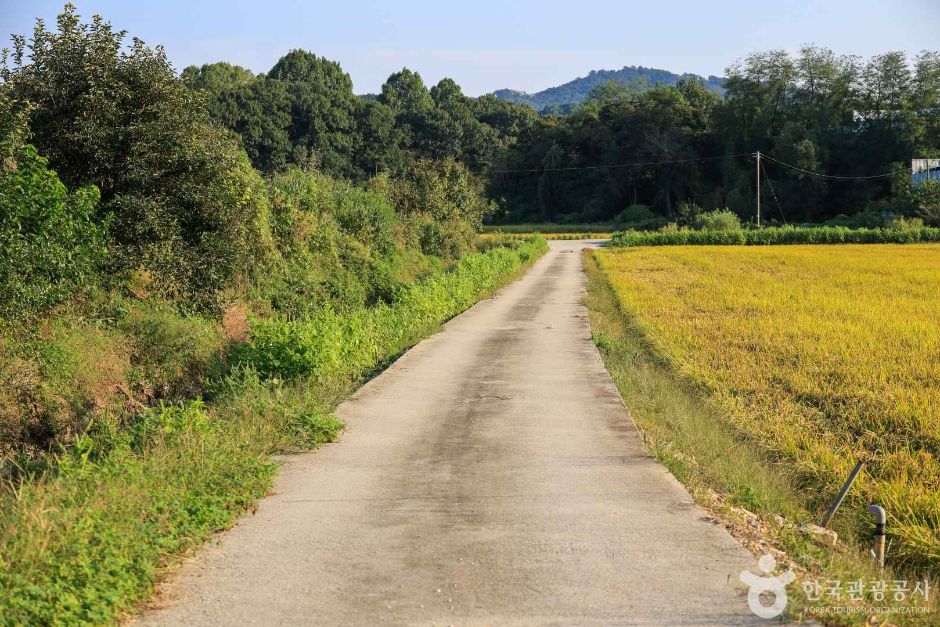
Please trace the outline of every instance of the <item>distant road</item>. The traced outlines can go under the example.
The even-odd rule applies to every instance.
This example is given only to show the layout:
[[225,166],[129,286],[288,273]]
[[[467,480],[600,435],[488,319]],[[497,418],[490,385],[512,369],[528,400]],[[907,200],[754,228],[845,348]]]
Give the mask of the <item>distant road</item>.
[[161,608],[144,615],[142,623],[155,625],[406,624],[737,624],[756,622],[737,586],[742,568],[758,572],[756,560],[720,527],[710,524],[679,483],[647,453],[590,338],[580,252],[589,242],[559,240],[525,277],[450,322],[444,331],[419,344],[337,410],[349,426],[340,443],[290,458],[277,481],[276,493],[182,569],[164,591]]

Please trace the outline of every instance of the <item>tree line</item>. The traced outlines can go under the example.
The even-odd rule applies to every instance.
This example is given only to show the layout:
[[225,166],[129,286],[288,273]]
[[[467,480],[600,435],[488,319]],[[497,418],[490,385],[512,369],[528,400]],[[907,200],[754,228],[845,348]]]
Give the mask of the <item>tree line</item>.
[[491,95],[475,98],[465,97],[457,83],[447,77],[428,89],[419,74],[406,68],[389,76],[378,95],[355,96],[350,76],[337,63],[303,50],[293,50],[279,60],[268,72],[256,75],[249,70],[223,62],[184,68],[182,78],[189,87],[204,94],[209,114],[239,136],[255,167],[264,172],[276,171],[292,165],[317,169],[337,177],[366,178],[382,171],[397,175],[416,158],[456,159],[478,172],[492,166],[500,152],[508,147],[538,116],[529,108],[502,101]]
[[[396,274],[377,262],[397,228],[422,254],[451,260],[467,249],[483,216],[498,222],[615,222],[639,228],[697,224],[704,211],[725,208],[747,221],[755,204],[755,150],[765,154],[761,200],[769,221],[877,226],[896,216],[917,216],[929,224],[940,224],[940,185],[910,185],[910,158],[940,156],[940,53],[926,51],[911,59],[896,51],[865,60],[810,46],[795,56],[779,51],[752,54],[728,70],[722,96],[694,78],[642,90],[611,82],[598,85],[570,115],[544,115],[489,95],[471,99],[449,77],[428,88],[419,74],[406,68],[389,76],[377,95],[357,96],[340,64],[304,50],[292,50],[262,75],[224,62],[175,71],[162,47],[151,47],[97,17],[84,24],[69,4],[51,31],[39,20],[31,38],[16,35],[0,69],[0,158],[3,213],[0,217],[0,297],[22,311],[56,301],[96,272],[111,277],[145,271],[159,292],[182,303],[211,308],[221,295],[266,276],[287,251],[276,230],[286,198],[309,185],[338,189],[326,180],[347,181],[326,209],[321,200],[307,205],[331,212],[344,237],[365,238],[366,249],[344,246],[340,265],[370,268],[367,282]],[[284,279],[297,294],[321,293],[301,279]],[[895,175],[868,179],[829,178],[817,175],[863,176],[891,172]],[[355,202],[372,208],[352,211]]]
[[[224,63],[185,68],[182,74],[187,85],[204,94],[211,115],[239,136],[254,165],[265,173],[293,165],[317,168],[334,175],[362,179],[383,171],[396,174],[417,158],[453,158],[485,178],[490,196],[498,205],[497,221],[623,221],[641,226],[674,222],[690,224],[700,212],[725,207],[748,220],[755,206],[755,151],[777,160],[764,162],[762,200],[770,221],[803,223],[836,220],[870,227],[892,215],[920,214],[934,224],[939,220],[935,189],[919,190],[909,186],[911,158],[940,156],[940,53],[924,51],[913,59],[894,51],[865,60],[809,45],[794,56],[780,50],[753,54],[728,69],[723,96],[695,77],[642,90],[611,81],[595,86],[587,100],[568,115],[536,115],[529,108],[487,96],[468,98],[451,78],[427,88],[418,74],[407,69],[391,74],[378,95],[356,97],[349,77],[338,64],[302,50],[291,51],[263,75]],[[858,177],[892,172],[898,175],[871,179],[834,179],[812,174]]]
[[216,312],[235,299],[254,299],[254,307],[299,316],[302,308],[330,304],[341,308],[392,298],[399,287],[435,267],[453,262],[471,248],[484,215],[493,212],[482,181],[469,168],[485,168],[513,132],[515,106],[489,99],[467,99],[451,80],[426,90],[418,75],[405,70],[392,77],[375,100],[354,97],[350,77],[335,63],[300,50],[286,55],[263,77],[227,64],[190,68],[178,75],[162,47],[151,47],[97,16],[84,23],[72,5],[67,5],[52,29],[39,19],[31,37],[16,35],[3,58],[0,88],[0,321],[38,314],[80,292],[97,289],[152,293],[190,311]]
[[[568,117],[543,117],[503,154],[503,170],[536,170],[493,175],[492,187],[510,219],[577,220],[593,221],[613,219],[633,204],[628,216],[648,216],[688,224],[701,209],[729,208],[744,218],[752,217],[755,204],[755,152],[760,151],[799,169],[788,168],[774,161],[764,161],[762,203],[770,218],[780,222],[820,222],[862,212],[863,219],[874,220],[880,215],[920,212],[935,224],[940,218],[935,189],[931,200],[921,198],[923,191],[909,188],[911,158],[940,156],[940,53],[925,51],[911,61],[901,52],[892,52],[864,61],[852,56],[838,56],[828,49],[808,46],[794,57],[781,50],[754,54],[728,69],[723,97],[709,91],[698,81],[687,80],[635,94],[615,83],[596,87],[587,102]],[[848,177],[898,172],[897,176],[851,180],[815,176],[809,172]],[[608,165],[671,162],[630,167],[595,167]]]

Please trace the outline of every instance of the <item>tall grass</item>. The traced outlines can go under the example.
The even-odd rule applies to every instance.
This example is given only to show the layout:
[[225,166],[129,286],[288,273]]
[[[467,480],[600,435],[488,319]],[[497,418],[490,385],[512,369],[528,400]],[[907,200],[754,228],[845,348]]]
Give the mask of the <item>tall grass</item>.
[[898,243],[940,242],[940,228],[920,227],[900,229],[878,228],[853,228],[832,226],[818,227],[770,227],[759,229],[724,230],[640,231],[621,231],[613,235],[610,245],[619,247],[642,246],[690,245],[761,245],[796,244]]

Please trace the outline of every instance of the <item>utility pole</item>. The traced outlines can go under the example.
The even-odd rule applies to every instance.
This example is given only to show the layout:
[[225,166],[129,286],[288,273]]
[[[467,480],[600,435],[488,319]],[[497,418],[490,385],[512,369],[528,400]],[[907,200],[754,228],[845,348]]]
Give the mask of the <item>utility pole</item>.
[[761,201],[760,192],[760,161],[761,155],[759,150],[755,153],[756,159],[756,224],[759,229],[760,226],[760,205]]

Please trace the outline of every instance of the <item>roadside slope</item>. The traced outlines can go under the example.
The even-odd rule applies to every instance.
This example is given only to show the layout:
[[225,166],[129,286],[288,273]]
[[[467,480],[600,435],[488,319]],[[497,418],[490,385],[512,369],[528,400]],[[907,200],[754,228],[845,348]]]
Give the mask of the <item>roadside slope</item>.
[[345,403],[336,414],[349,425],[340,444],[288,459],[272,497],[184,568],[164,590],[162,607],[142,617],[145,624],[429,623],[482,624],[527,622],[739,624],[753,619],[736,587],[741,569],[754,568],[756,560],[720,528],[705,521],[687,493],[645,449],[589,336],[580,253],[584,242],[552,242],[550,251],[525,277],[450,322],[445,331],[419,344]]

